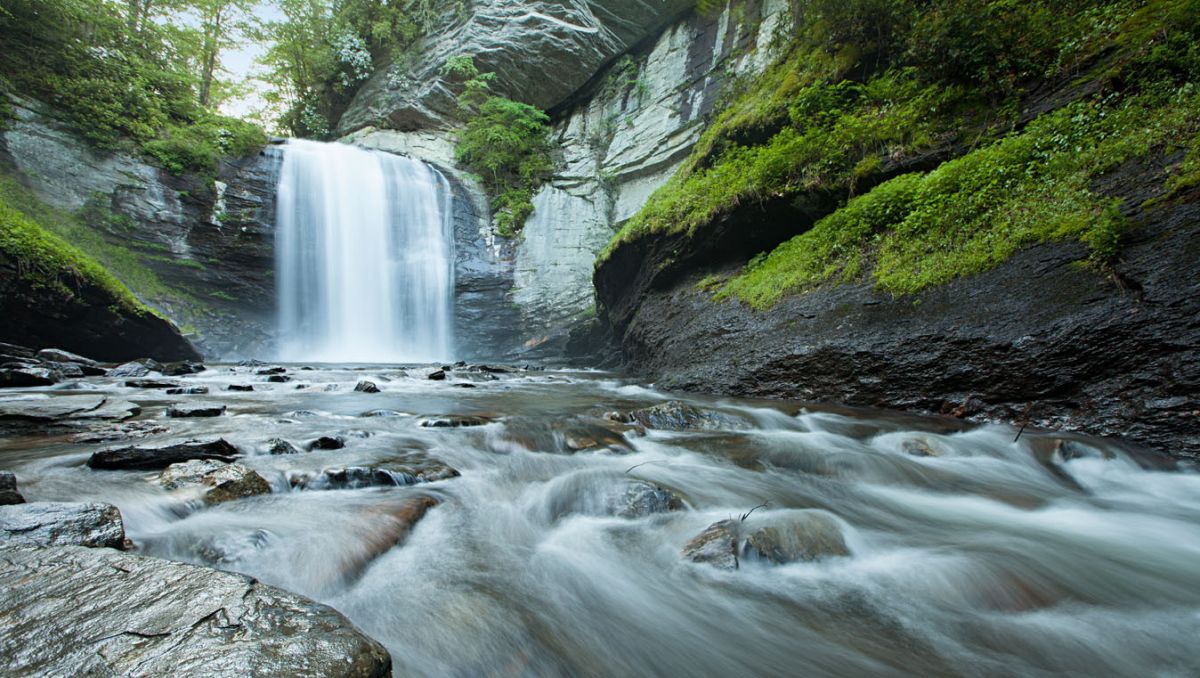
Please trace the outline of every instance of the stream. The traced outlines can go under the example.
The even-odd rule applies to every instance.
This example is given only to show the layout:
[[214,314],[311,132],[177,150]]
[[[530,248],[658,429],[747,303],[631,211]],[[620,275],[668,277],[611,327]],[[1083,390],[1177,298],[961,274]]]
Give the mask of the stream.
[[[208,371],[171,380],[209,388],[210,395],[170,396],[103,377],[3,396],[104,394],[141,405],[141,415],[121,424],[93,424],[90,430],[0,437],[0,469],[16,472],[27,501],[104,501],[118,505],[137,552],[243,573],[333,606],[391,651],[395,675],[452,676],[774,675],[1195,676],[1200,668],[1200,475],[1135,456],[1107,441],[1016,430],[883,412],[664,393],[610,374],[590,371],[453,369],[444,381],[429,380],[430,366],[287,366],[288,383],[268,383],[259,366],[210,365]],[[166,490],[155,471],[92,470],[85,462],[104,448],[226,438],[270,485],[271,493],[206,506],[194,488]],[[683,547],[712,524],[729,519],[740,534],[814,515],[840,533],[845,552],[780,564],[741,550],[734,570],[684,557]],[[679,430],[617,421],[610,415],[680,401],[703,419]],[[223,417],[165,418],[167,405],[191,400],[225,404]],[[304,451],[321,436],[341,438],[342,449]],[[422,496],[438,502],[412,524],[413,500]],[[385,469],[358,482],[330,469]],[[289,442],[297,453],[270,454],[274,438]],[[379,394],[354,391],[362,379],[378,385]],[[253,384],[254,392],[228,392],[228,385]]]

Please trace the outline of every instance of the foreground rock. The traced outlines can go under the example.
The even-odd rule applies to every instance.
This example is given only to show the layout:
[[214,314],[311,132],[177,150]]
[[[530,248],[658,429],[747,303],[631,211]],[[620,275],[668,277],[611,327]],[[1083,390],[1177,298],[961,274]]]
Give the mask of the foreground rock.
[[744,520],[728,519],[712,524],[683,547],[682,555],[695,562],[708,564],[720,569],[738,569],[742,559],[754,559],[776,565],[850,555],[839,525],[835,519],[822,511],[799,511],[754,522],[759,527],[749,527]]
[[10,387],[15,388],[45,386],[53,385],[59,381],[61,375],[49,369],[38,367],[20,367],[11,369],[0,369],[0,387]]
[[14,474],[6,472],[0,472],[0,505],[6,505],[21,504],[25,502],[24,497],[19,493],[17,485],[17,480]]
[[614,421],[640,425],[646,428],[677,431],[716,430],[737,430],[749,428],[749,423],[742,418],[711,410],[705,410],[677,401],[670,401],[649,407],[623,412],[610,413],[605,416]]
[[195,460],[212,460],[231,463],[239,453],[237,448],[223,439],[204,442],[192,441],[161,447],[129,447],[105,450],[93,454],[87,464],[93,469],[113,470],[153,470],[164,469],[173,464]]
[[420,453],[407,453],[396,458],[372,467],[351,467],[326,469],[316,474],[302,474],[291,477],[291,485],[299,489],[317,490],[356,489],[370,487],[389,487],[404,486],[449,479],[461,475],[457,470],[436,459]]
[[222,416],[226,411],[226,405],[218,403],[179,403],[171,405],[166,412],[168,417],[177,418],[205,418]]
[[349,621],[330,608],[242,576],[201,567],[112,551],[69,547],[37,548],[3,545],[0,556],[8,564],[0,573],[0,652],[5,658],[5,671],[20,675],[259,676],[337,676],[379,678],[391,675],[390,659],[383,647],[360,633]]
[[209,459],[200,459],[171,465],[161,475],[157,481],[166,489],[171,490],[197,486],[206,487],[204,499],[207,504],[216,504],[252,496],[270,493],[270,487],[266,480],[255,471],[240,463],[226,463]]
[[717,522],[711,525],[691,540],[683,547],[682,554],[694,562],[705,563],[721,569],[733,570],[739,567],[737,550],[739,529],[738,521],[730,519]]
[[127,401],[111,400],[103,396],[83,395],[57,395],[49,398],[25,398],[0,400],[0,423],[11,422],[34,424],[51,424],[79,420],[123,420],[140,414],[140,407]]
[[10,542],[43,546],[73,545],[91,547],[106,547],[120,549],[124,547],[125,535],[120,512],[114,505],[100,503],[79,503],[35,502],[0,507],[0,537]]

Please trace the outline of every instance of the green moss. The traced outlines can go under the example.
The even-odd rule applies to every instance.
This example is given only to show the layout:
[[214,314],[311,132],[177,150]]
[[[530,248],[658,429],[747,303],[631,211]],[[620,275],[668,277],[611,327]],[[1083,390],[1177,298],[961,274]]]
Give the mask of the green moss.
[[233,295],[222,290],[211,291],[209,296],[219,299],[232,302],[237,301],[237,297]]
[[164,168],[175,174],[181,174],[186,171],[194,171],[209,175],[215,174],[221,156],[244,156],[257,152],[266,142],[265,134],[259,126],[239,120],[206,113],[196,123],[180,125],[171,124],[164,127],[157,136],[143,144],[144,150],[159,161]]
[[0,252],[16,263],[19,274],[35,288],[51,292],[67,302],[75,299],[78,291],[86,285],[104,290],[120,310],[140,314],[150,312],[149,308],[140,303],[130,290],[93,259],[47,230],[0,198]]
[[1116,97],[1079,102],[1038,118],[1024,130],[942,165],[930,173],[900,176],[857,198],[748,267],[717,293],[718,298],[735,296],[757,308],[769,308],[787,294],[804,291],[825,282],[857,280],[869,273],[876,286],[897,295],[911,294],[937,284],[992,268],[1026,245],[1075,238],[1090,248],[1092,261],[1102,264],[1116,255],[1125,222],[1119,203],[1092,191],[1093,180],[1124,163],[1193,138],[1200,125],[1200,92],[1187,84],[1168,94],[1153,92],[1122,100]]

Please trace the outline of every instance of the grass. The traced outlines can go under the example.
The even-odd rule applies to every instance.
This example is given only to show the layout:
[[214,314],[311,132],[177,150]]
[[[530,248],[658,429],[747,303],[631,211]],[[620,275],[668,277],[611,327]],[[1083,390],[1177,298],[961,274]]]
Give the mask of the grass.
[[1093,180],[1123,163],[1186,144],[1192,149],[1165,189],[1196,179],[1195,139],[1200,127],[1200,90],[1189,83],[1168,92],[1152,92],[1123,99],[1116,96],[1076,103],[1042,116],[1019,132],[944,164],[928,174],[906,174],[881,185],[819,221],[811,230],[792,239],[765,256],[760,256],[716,292],[716,298],[736,297],[758,309],[770,308],[786,295],[806,291],[826,282],[847,282],[869,277],[878,288],[901,296],[995,267],[1025,245],[1073,238],[1088,246],[1093,262],[1104,263],[1116,255],[1125,224],[1118,202],[1092,191]]

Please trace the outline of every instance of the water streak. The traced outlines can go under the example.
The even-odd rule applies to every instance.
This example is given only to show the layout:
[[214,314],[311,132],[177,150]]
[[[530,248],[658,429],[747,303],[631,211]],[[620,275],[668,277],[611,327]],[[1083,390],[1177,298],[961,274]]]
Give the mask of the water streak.
[[285,360],[335,362],[410,362],[443,360],[452,356],[453,250],[449,186],[444,177],[429,165],[406,157],[364,150],[348,145],[291,140],[285,148],[278,189],[276,258],[279,309],[280,357]]

